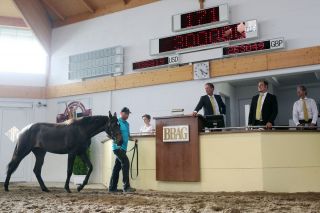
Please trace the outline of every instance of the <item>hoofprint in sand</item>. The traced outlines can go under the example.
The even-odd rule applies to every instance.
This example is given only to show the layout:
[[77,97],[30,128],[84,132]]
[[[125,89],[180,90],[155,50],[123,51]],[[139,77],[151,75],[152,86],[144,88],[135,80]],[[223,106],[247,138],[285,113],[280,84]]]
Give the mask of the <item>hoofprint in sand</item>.
[[241,212],[311,212],[320,212],[320,193],[296,193],[292,194],[278,193],[253,192],[241,193],[228,193],[224,192],[214,193],[186,193],[176,192],[138,191],[134,194],[128,194],[118,193],[114,194],[108,193],[106,189],[102,187],[89,187],[79,193],[74,190],[72,194],[66,193],[63,187],[50,188],[50,193],[41,192],[39,187],[34,185],[18,184],[13,184],[10,192],[5,192],[1,187],[0,192],[0,212],[19,212],[24,213],[33,212],[37,213],[54,212],[82,212],[86,213],[93,212],[192,212],[230,212],[234,213]]

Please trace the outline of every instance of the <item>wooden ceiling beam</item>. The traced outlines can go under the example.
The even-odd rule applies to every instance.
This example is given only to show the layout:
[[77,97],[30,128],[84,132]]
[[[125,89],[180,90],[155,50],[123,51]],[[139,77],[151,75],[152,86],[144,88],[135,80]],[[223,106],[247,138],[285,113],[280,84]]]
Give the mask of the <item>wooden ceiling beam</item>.
[[206,0],[199,0],[200,5],[200,9],[204,9],[204,1]]
[[159,1],[161,0],[125,0],[128,2],[130,1],[130,4],[125,5],[123,4],[123,0],[122,1],[118,1],[115,3],[109,4],[104,7],[102,7],[95,9],[94,13],[88,12],[76,15],[66,17],[65,20],[57,20],[53,21],[53,27],[58,27],[70,24],[89,19],[108,14],[136,7],[155,2]]
[[95,9],[86,1],[88,0],[80,0],[87,9],[92,13],[96,12],[95,11]]
[[24,28],[29,28],[29,27],[22,18],[14,17],[0,16],[0,25],[3,26],[15,27]]
[[64,22],[65,18],[54,6],[55,5],[53,5],[47,0],[42,0],[42,1],[48,9],[54,13],[62,22],[63,20]]

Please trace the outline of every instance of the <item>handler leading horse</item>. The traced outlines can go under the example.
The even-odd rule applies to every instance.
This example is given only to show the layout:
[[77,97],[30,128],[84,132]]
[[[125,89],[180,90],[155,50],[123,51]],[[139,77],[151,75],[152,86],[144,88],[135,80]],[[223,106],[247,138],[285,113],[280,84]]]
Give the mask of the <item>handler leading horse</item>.
[[49,152],[57,154],[68,154],[68,162],[67,177],[64,188],[67,192],[71,192],[69,188],[70,176],[71,178],[75,157],[78,155],[89,168],[88,172],[84,181],[76,190],[81,191],[87,183],[93,168],[92,164],[86,153],[91,143],[91,138],[101,132],[105,131],[110,137],[116,141],[121,141],[122,139],[119,125],[116,113],[113,116],[109,110],[109,116],[94,116],[84,117],[77,120],[69,120],[61,124],[39,123],[33,124],[26,127],[20,132],[11,162],[8,165],[7,175],[4,186],[6,192],[8,190],[9,182],[12,174],[17,168],[23,158],[27,156],[32,151],[37,159],[33,170],[42,190],[43,191],[48,192],[49,191],[42,180],[41,171],[46,152]]

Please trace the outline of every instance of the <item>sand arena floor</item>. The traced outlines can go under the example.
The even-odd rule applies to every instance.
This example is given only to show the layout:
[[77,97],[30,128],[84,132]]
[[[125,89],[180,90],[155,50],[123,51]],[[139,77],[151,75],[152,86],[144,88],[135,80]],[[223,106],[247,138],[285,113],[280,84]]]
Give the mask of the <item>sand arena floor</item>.
[[101,187],[93,189],[92,187],[85,188],[81,193],[75,192],[75,188],[71,194],[66,193],[62,187],[50,187],[51,192],[47,193],[41,192],[39,187],[35,185],[17,184],[12,184],[8,193],[4,191],[2,185],[0,191],[0,212],[21,212],[25,213],[32,212],[38,213],[47,212],[77,212],[81,213],[98,212],[102,213],[111,212],[227,212],[231,213],[246,212],[297,212],[301,213],[314,212],[320,212],[320,193],[302,193],[288,194],[256,192],[240,193],[227,193],[223,192],[217,193],[179,193],[151,191],[138,191],[134,194],[125,194],[121,193],[111,194],[105,189]]

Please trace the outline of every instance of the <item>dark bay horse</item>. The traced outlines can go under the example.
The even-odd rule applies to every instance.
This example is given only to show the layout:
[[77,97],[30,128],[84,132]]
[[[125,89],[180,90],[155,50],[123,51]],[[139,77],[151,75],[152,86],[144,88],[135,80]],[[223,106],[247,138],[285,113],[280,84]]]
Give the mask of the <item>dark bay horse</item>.
[[68,162],[67,177],[64,188],[67,192],[71,192],[69,188],[70,176],[71,178],[75,157],[78,155],[88,167],[89,169],[84,181],[76,190],[81,191],[87,183],[93,168],[92,164],[86,153],[91,143],[91,138],[101,132],[105,131],[108,135],[108,136],[116,141],[121,141],[122,139],[119,125],[116,113],[113,116],[109,110],[109,116],[91,116],[73,120],[69,120],[61,124],[41,123],[35,123],[24,128],[19,134],[19,135],[12,159],[8,165],[7,176],[4,185],[5,191],[8,191],[9,182],[12,174],[17,168],[21,161],[32,151],[36,158],[35,166],[33,170],[38,181],[42,191],[48,192],[49,191],[42,180],[41,171],[46,152],[58,154],[68,154]]

